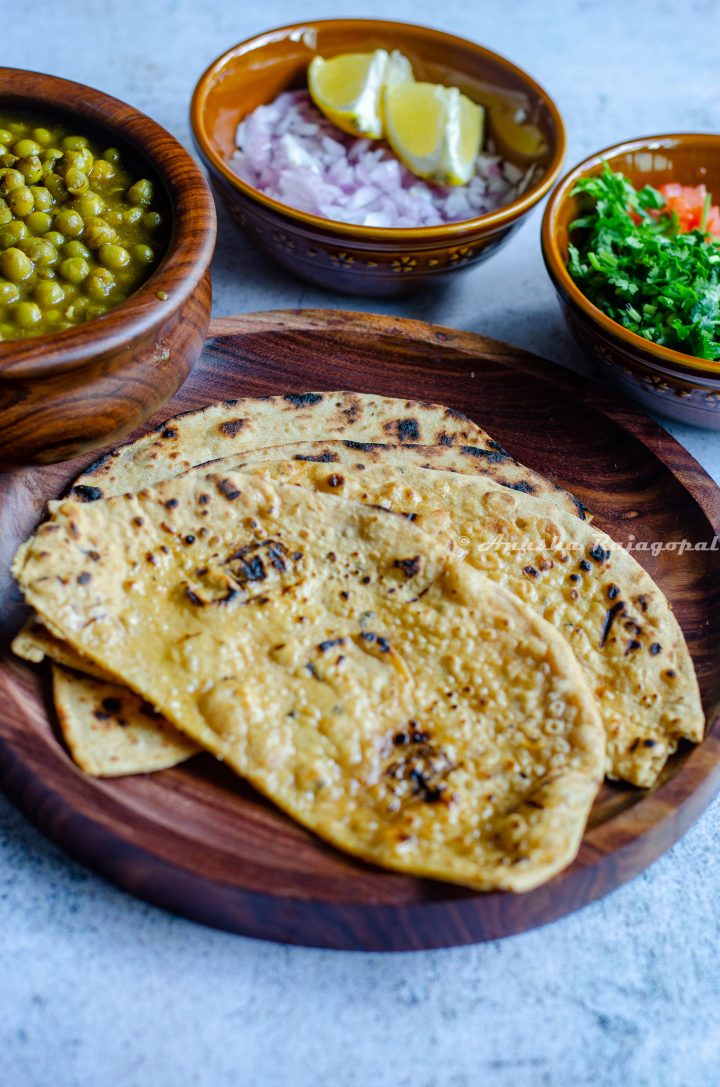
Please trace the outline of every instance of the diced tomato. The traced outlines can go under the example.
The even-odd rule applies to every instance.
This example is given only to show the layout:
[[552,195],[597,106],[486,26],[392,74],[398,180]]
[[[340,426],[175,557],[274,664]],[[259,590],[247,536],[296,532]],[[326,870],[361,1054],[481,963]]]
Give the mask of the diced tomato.
[[710,208],[706,223],[707,232],[711,235],[716,237],[720,237],[720,209],[716,204]]
[[[704,183],[696,187],[690,186],[684,186],[677,183],[668,183],[660,187],[660,191],[665,198],[669,209],[677,214],[681,231],[686,232],[700,228],[702,224],[707,192]],[[707,233],[720,236],[720,210],[716,204],[710,207],[705,223],[705,228]]]

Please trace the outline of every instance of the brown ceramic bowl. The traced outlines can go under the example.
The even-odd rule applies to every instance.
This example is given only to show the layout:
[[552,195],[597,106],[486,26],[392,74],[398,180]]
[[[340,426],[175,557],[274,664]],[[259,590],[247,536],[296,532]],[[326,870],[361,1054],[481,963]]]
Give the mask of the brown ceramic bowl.
[[[290,271],[322,286],[360,295],[390,295],[443,279],[449,274],[491,256],[558,177],[565,146],[564,125],[552,100],[532,78],[505,59],[474,43],[431,29],[401,23],[354,19],[340,19],[297,24],[264,33],[233,47],[213,62],[198,82],[192,99],[191,120],[196,146],[210,172],[213,187],[235,222],[264,250]],[[258,106],[272,101],[284,90],[305,86],[307,68],[314,55],[330,56],[345,52],[367,52],[381,47],[400,50],[410,58],[418,78],[457,85],[462,91],[488,108],[489,130],[493,136],[493,113],[512,118],[520,106],[545,137],[546,151],[537,159],[541,176],[519,199],[494,212],[458,223],[415,229],[371,228],[345,224],[298,211],[269,198],[241,180],[230,166],[237,123]],[[521,164],[520,157],[501,147],[508,158]]]
[[98,91],[59,78],[0,67],[0,109],[24,109],[39,117],[61,117],[82,133],[94,134],[122,149],[156,182],[156,191],[172,223],[165,257],[144,285],[106,315],[63,332],[0,342],[0,468],[62,460],[111,442],[140,424],[168,400],[188,375],[202,347],[209,321],[211,297],[209,267],[215,243],[216,222],[213,198],[195,161],[167,131],[133,108]]
[[547,269],[556,289],[567,324],[582,346],[588,348],[615,383],[649,409],[687,423],[720,430],[720,363],[703,360],[655,344],[625,329],[592,304],[573,281],[566,269],[568,250],[568,226],[579,213],[579,200],[569,195],[579,178],[599,174],[604,160],[615,170],[621,170],[637,187],[648,183],[657,186],[673,181],[689,185],[705,183],[717,201],[720,196],[720,135],[686,133],[642,138],[614,145],[583,161],[565,176],[553,193],[547,205],[542,226],[542,248]]

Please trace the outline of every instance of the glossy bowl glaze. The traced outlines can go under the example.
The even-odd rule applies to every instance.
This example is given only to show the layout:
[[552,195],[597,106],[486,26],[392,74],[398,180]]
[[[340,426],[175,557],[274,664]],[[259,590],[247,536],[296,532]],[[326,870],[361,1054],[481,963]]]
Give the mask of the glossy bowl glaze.
[[55,77],[0,67],[0,108],[25,110],[41,118],[49,116],[68,120],[80,133],[97,134],[145,165],[172,220],[166,254],[150,278],[130,297],[103,316],[62,332],[0,342],[0,468],[64,460],[111,442],[135,428],[170,398],[188,375],[203,345],[210,316],[211,293],[209,267],[217,232],[213,198],[199,168],[188,153],[168,132],[132,107],[90,88]]
[[[290,271],[323,287],[361,295],[394,295],[441,279],[492,255],[557,179],[565,148],[564,128],[558,110],[544,90],[521,69],[479,45],[432,29],[389,21],[341,19],[296,24],[264,33],[233,47],[212,63],[196,85],[191,108],[191,123],[197,148],[209,170],[214,189],[233,219],[258,245]],[[373,228],[350,225],[301,212],[269,198],[241,180],[230,165],[238,122],[259,105],[271,102],[284,90],[305,86],[307,67],[316,53],[327,57],[346,52],[365,52],[378,48],[399,49],[409,57],[418,78],[455,85],[488,109],[490,136],[493,132],[493,115],[502,114],[505,123],[517,129],[514,117],[520,107],[544,135],[546,148],[537,161],[543,173],[519,199],[494,212],[457,223],[414,229]],[[522,166],[529,163],[500,145],[507,157]]]
[[720,430],[720,362],[702,360],[653,343],[627,330],[591,303],[571,278],[566,267],[570,224],[579,213],[580,201],[569,194],[580,178],[599,174],[604,162],[621,171],[637,186],[648,184],[656,186],[672,181],[688,185],[706,184],[716,202],[720,196],[720,135],[686,133],[641,138],[612,146],[583,161],[566,175],[552,194],[545,211],[542,227],[542,246],[546,267],[555,287],[566,322],[581,345],[589,350],[617,386],[651,410],[694,425]]

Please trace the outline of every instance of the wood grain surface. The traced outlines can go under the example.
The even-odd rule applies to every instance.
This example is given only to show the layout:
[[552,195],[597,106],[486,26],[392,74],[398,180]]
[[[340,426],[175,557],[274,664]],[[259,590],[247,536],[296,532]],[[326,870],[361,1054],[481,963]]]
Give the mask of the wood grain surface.
[[[90,779],[75,767],[58,738],[45,669],[28,667],[8,655],[6,646],[25,614],[7,570],[15,546],[33,530],[49,497],[57,496],[85,465],[87,459],[0,475],[0,621],[5,655],[0,661],[0,782],[23,811],[63,848],[135,895],[201,922],[257,937],[337,948],[395,950],[453,945],[500,937],[551,921],[615,889],[653,861],[681,836],[720,789],[720,551],[678,550],[637,554],[672,601],[695,660],[710,726],[704,743],[683,749],[671,761],[660,785],[650,793],[608,784],[598,798],[577,862],[550,883],[526,895],[477,894],[452,886],[390,874],[346,857],[298,827],[206,754],[163,773],[108,781]],[[338,311],[287,311],[216,320],[201,358],[188,382],[154,421],[222,398],[340,388],[439,401],[469,414],[517,457],[577,493],[595,513],[597,524],[621,542],[711,542],[720,531],[720,491],[689,454],[639,410],[541,359],[497,341],[411,321]]]

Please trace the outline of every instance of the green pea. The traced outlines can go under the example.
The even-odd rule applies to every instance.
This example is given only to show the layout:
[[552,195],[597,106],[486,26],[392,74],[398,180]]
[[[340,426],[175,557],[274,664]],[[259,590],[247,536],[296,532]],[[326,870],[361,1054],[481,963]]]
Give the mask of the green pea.
[[122,216],[124,224],[133,225],[142,220],[143,213],[141,207],[133,206],[124,211]]
[[[102,156],[103,160],[113,163],[119,163],[121,158],[120,151],[114,147],[110,147],[103,152]],[[0,133],[0,138],[2,137],[2,133]]]
[[49,147],[42,153],[42,161],[45,163],[51,164],[63,157],[63,152],[59,148],[52,146],[54,147]]
[[115,244],[107,243],[100,246],[98,253],[98,259],[103,266],[114,271],[118,271],[126,266],[130,261],[130,255],[124,247]]
[[36,210],[27,216],[26,224],[33,235],[44,235],[49,231],[52,225],[52,217],[46,212]]
[[47,240],[47,236],[42,239],[43,247],[38,256],[38,262],[44,266],[50,266],[56,264],[60,259],[60,254],[56,246]]
[[96,193],[91,191],[77,197],[73,202],[73,209],[77,211],[86,220],[92,217],[100,216],[106,207],[105,201]]
[[71,167],[66,171],[64,180],[69,193],[73,195],[80,195],[87,192],[89,188],[89,181],[87,175],[79,169],[75,167]]
[[12,150],[18,157],[23,158],[31,156],[37,156],[42,151],[40,144],[31,139],[26,138],[18,140],[14,145]]
[[141,179],[129,188],[126,194],[127,200],[132,204],[146,207],[152,202],[153,194],[153,187],[152,182],[146,179]]
[[81,296],[73,297],[71,302],[65,310],[64,316],[71,322],[76,322],[83,319],[88,305],[87,299]]
[[53,203],[52,195],[46,187],[39,185],[29,186],[33,195],[36,211],[47,211],[52,207]]
[[36,285],[34,292],[34,296],[36,301],[45,308],[58,305],[65,299],[65,292],[60,284],[51,280],[43,280]]
[[91,179],[97,184],[102,184],[111,181],[116,175],[116,168],[114,164],[98,158],[94,163],[90,172]]
[[34,185],[42,179],[43,175],[43,167],[40,158],[36,155],[19,159],[16,165],[17,170],[22,173],[25,179],[26,183]]
[[143,217],[143,225],[147,228],[153,230],[159,227],[162,222],[162,216],[157,212],[147,212]]
[[112,209],[107,211],[104,217],[107,223],[114,227],[118,227],[122,225],[122,212],[116,209]]
[[9,148],[5,145],[0,143],[0,156],[3,156],[9,153]]
[[44,175],[45,185],[53,198],[59,205],[67,199],[68,193],[63,179],[51,170],[48,170]]
[[68,136],[62,139],[62,148],[70,150],[78,150],[87,148],[89,142],[86,137],[78,136]]
[[39,127],[33,129],[31,133],[32,138],[39,144],[42,146],[46,146],[51,142],[52,136],[50,131],[47,128]]
[[155,258],[154,252],[150,246],[141,243],[137,243],[131,248],[132,255],[140,264],[148,264],[153,262]]
[[9,168],[14,167],[18,160],[16,156],[9,152],[8,152],[0,156],[0,168]]
[[82,282],[88,277],[90,270],[89,266],[86,260],[81,257],[71,257],[64,260],[60,266],[60,273],[64,279],[71,283],[78,284]]
[[87,295],[97,301],[101,301],[108,296],[115,286],[115,279],[111,272],[104,268],[96,268],[90,274],[84,284]]
[[31,260],[18,248],[12,247],[5,250],[0,256],[0,270],[5,277],[15,283],[20,282],[28,278],[33,274],[34,266]]
[[97,249],[104,244],[114,242],[117,238],[117,231],[102,219],[96,216],[93,216],[86,220],[84,237],[87,244],[92,249]]
[[64,245],[65,241],[65,236],[55,230],[51,230],[45,234],[44,239],[45,240],[50,243],[58,249]]
[[12,132],[5,128],[0,128],[0,143],[7,145],[12,144],[14,136]]
[[23,218],[31,213],[34,208],[34,198],[32,193],[28,187],[18,187],[10,191],[7,196],[7,202],[14,215],[19,218]]
[[25,180],[24,175],[17,170],[10,168],[6,168],[3,172],[2,180],[0,182],[0,190],[3,194],[7,194],[13,190],[25,186]]
[[43,238],[33,237],[28,237],[18,242],[17,248],[27,255],[36,265],[45,266],[49,266],[58,261],[59,255],[53,245]]
[[92,168],[94,160],[91,153],[88,149],[84,148],[79,150],[66,150],[63,155],[63,167],[65,171],[74,168],[88,174]]
[[0,227],[12,221],[13,217],[12,213],[5,201],[0,198],[3,201],[0,204]]
[[81,242],[77,240],[71,240],[64,245],[63,250],[64,257],[81,257],[86,260],[89,260],[91,255],[90,250]]
[[69,209],[64,209],[57,213],[54,220],[54,228],[60,232],[71,238],[77,237],[81,235],[84,228],[84,224],[81,216],[76,212]]
[[0,304],[8,304],[18,300],[20,296],[20,292],[16,284],[12,283],[7,280],[0,280]]
[[42,312],[36,303],[28,301],[19,301],[10,305],[9,312],[16,323],[23,328],[28,328],[40,322],[42,318]]
[[0,230],[0,248],[6,248],[14,246],[20,241],[28,237],[29,233],[28,228],[24,222],[14,219]]

